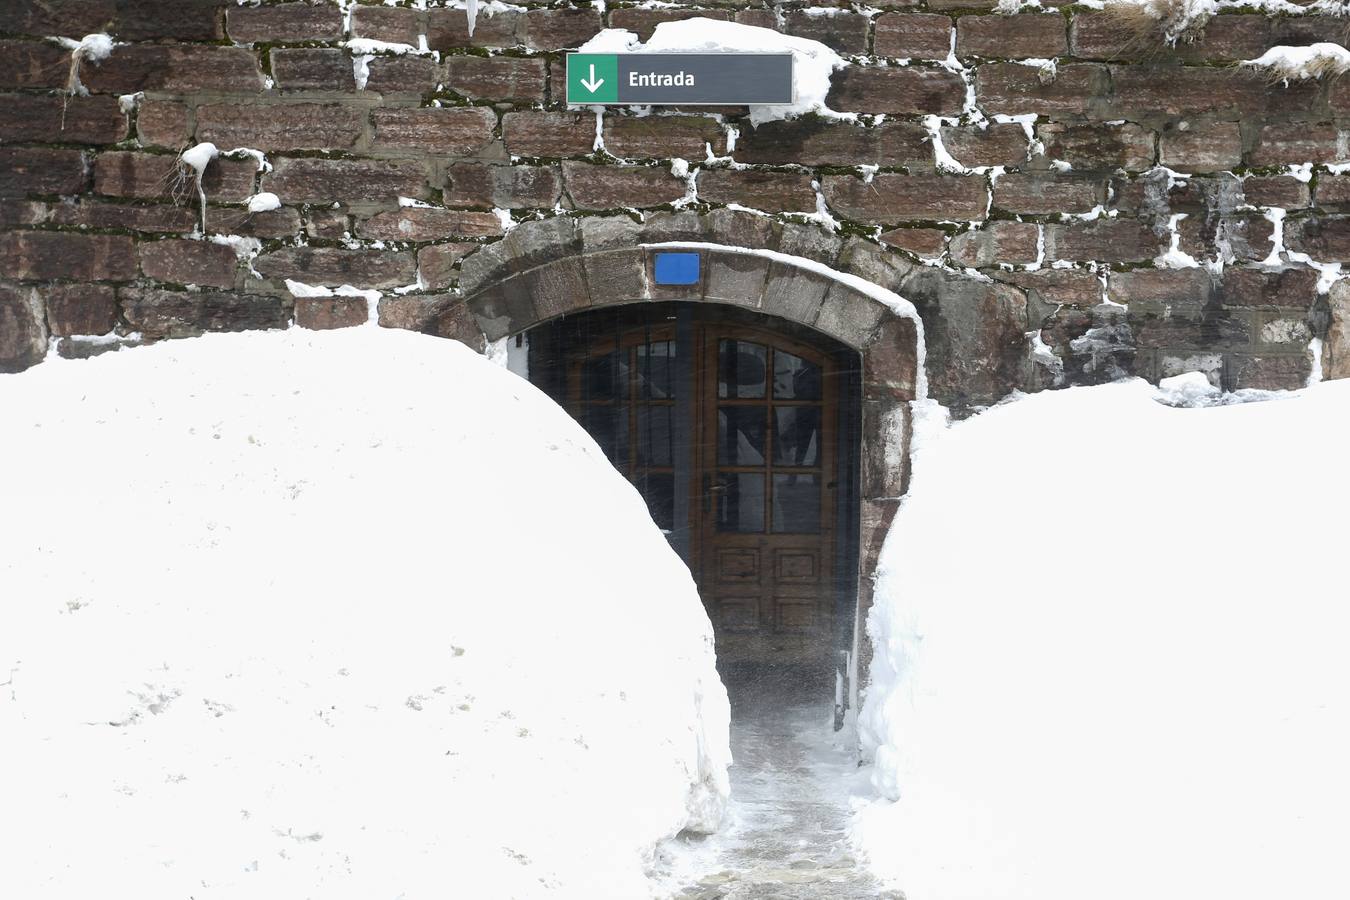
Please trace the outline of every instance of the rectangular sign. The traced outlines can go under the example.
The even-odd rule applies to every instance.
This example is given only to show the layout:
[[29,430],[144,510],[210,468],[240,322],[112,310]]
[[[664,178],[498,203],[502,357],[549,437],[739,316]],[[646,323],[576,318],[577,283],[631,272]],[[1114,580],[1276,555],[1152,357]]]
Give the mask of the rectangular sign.
[[576,53],[567,56],[567,103],[575,105],[611,104],[616,105],[720,105],[787,104],[793,102],[793,59],[791,53],[752,53],[719,52],[711,53],[592,54]]

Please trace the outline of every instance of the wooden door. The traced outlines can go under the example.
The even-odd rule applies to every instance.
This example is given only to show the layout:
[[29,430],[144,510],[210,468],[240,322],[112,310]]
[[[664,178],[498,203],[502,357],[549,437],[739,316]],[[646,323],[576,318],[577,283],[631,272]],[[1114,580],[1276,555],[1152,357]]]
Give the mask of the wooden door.
[[707,325],[701,329],[698,380],[696,478],[701,495],[692,508],[698,513],[697,574],[703,598],[717,632],[719,657],[728,662],[825,662],[832,652],[836,507],[836,370],[829,355],[769,332],[750,328]]
[[836,438],[840,373],[834,355],[780,334],[689,310],[680,318],[625,326],[622,319],[583,333],[566,350],[566,405],[615,465],[641,491],[654,519],[689,564],[714,627],[721,661],[824,664],[833,661],[838,468]]

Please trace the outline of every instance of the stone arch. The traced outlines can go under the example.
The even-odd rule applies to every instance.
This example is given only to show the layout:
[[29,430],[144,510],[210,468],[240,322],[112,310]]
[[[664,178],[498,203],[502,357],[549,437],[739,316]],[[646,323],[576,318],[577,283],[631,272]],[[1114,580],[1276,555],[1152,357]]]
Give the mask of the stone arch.
[[[864,630],[881,543],[908,485],[912,402],[918,397],[921,329],[913,318],[900,314],[848,277],[852,274],[889,288],[912,269],[869,241],[843,239],[810,225],[785,224],[747,214],[721,210],[701,216],[681,212],[637,222],[624,216],[548,219],[517,226],[506,238],[464,259],[460,296],[430,316],[424,331],[459,340],[483,352],[489,344],[570,313],[608,306],[671,300],[736,306],[805,326],[857,351],[861,359],[858,595],[855,613],[855,672],[865,674],[871,657]],[[695,286],[656,285],[650,269],[655,251],[673,244],[700,253],[702,278]],[[821,261],[823,256],[836,265],[841,261],[852,271],[841,271]]]

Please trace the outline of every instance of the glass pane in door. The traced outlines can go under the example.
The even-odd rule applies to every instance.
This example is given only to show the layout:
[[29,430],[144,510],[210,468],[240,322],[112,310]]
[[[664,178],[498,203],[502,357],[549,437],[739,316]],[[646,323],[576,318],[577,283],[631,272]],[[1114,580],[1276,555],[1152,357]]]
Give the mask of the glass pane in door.
[[815,474],[795,474],[775,473],[773,477],[773,533],[813,534],[820,532],[821,504],[821,492],[820,477]]
[[807,467],[819,465],[821,421],[821,409],[817,406],[778,406],[773,410],[774,426],[774,465]]
[[731,466],[758,466],[764,464],[765,454],[766,409],[761,405],[749,406],[723,406],[718,408],[718,464]]
[[718,397],[730,399],[756,399],[765,397],[767,375],[768,353],[765,346],[752,342],[724,339],[719,342]]
[[764,532],[765,507],[765,476],[759,473],[720,473],[719,478],[719,489],[717,493],[717,530],[721,532],[758,533]]

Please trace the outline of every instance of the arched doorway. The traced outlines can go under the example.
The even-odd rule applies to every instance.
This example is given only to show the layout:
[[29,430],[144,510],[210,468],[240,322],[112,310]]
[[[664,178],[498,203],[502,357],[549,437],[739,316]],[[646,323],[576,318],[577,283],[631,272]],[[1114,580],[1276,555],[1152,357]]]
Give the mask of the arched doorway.
[[654,519],[691,569],[714,627],[719,659],[727,670],[750,666],[794,667],[818,676],[845,668],[852,648],[857,591],[861,355],[858,351],[807,327],[730,305],[687,301],[634,304],[568,313],[523,334],[529,377],[569,411],[591,433],[618,470],[643,493]]

